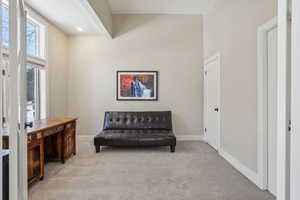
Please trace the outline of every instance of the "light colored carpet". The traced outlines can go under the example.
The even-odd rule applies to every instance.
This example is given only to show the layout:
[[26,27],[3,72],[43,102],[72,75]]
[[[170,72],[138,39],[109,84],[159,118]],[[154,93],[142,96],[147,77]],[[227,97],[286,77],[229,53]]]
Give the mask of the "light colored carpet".
[[29,199],[32,200],[275,200],[268,192],[260,191],[258,188],[234,169],[211,148],[207,144],[200,142],[178,142],[176,153],[171,154],[168,147],[139,149],[129,149],[109,148],[104,150],[99,154],[95,154],[92,140],[87,138],[78,140],[78,155],[68,160],[65,165],[58,163],[51,163],[47,165],[45,180],[30,187],[29,192]]

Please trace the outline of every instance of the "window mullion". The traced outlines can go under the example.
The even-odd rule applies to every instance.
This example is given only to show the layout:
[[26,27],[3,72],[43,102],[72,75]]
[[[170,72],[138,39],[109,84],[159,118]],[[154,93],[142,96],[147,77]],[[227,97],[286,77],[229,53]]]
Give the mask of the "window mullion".
[[40,94],[39,87],[39,83],[40,85],[39,78],[39,69],[37,68],[35,68],[35,87],[34,85],[35,91],[35,98],[34,96],[35,100],[34,98],[35,104],[35,120],[39,120],[40,118],[40,97],[39,92]]

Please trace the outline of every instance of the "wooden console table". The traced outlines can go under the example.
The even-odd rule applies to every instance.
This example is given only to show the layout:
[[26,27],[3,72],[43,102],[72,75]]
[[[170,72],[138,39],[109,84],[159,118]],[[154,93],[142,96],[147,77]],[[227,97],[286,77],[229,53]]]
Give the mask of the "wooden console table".
[[[64,118],[60,119],[46,119],[35,121],[32,128],[27,128],[27,135],[28,151],[27,155],[28,161],[28,184],[30,184],[43,179],[44,177],[44,166],[46,162],[53,161],[60,161],[65,164],[65,160],[71,156],[76,154],[76,118]],[[3,148],[8,150],[9,146],[9,135],[3,135]]]

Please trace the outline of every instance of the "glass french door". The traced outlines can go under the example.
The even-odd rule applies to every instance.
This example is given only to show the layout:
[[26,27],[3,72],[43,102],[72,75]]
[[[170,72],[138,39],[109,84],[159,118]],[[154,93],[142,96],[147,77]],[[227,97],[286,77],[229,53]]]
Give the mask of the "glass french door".
[[[25,115],[26,71],[26,14],[23,0],[0,0],[2,8],[5,2],[6,9],[0,9],[0,16],[1,20],[0,27],[0,67],[1,71],[0,76],[0,92],[1,96],[0,101],[0,152],[2,149],[2,136],[5,128],[6,135],[9,135],[9,186],[9,200],[27,200],[27,140],[24,128]],[[2,199],[2,187],[4,183],[2,181],[2,157],[0,160],[0,200],[8,200],[6,199]],[[3,20],[8,20],[7,27],[3,21]],[[3,16],[7,17],[2,20]]]
[[27,38],[27,25],[26,27],[27,21],[27,17],[23,0],[19,0],[20,18],[20,53],[19,58],[20,56],[20,61],[18,71],[19,78],[18,87],[18,93],[19,97],[18,101],[19,109],[19,124],[21,124],[19,127],[19,160],[18,158],[19,163],[18,167],[19,177],[18,184],[19,182],[19,198],[17,199],[24,200],[28,200],[28,192],[27,159],[27,134],[25,130],[25,124],[27,116],[26,117],[27,109],[27,50],[27,44],[26,46]]
[[[0,159],[0,196],[0,200],[3,200],[3,184],[4,184],[3,180],[3,176],[2,171],[3,173],[3,152],[2,148],[3,140],[2,142],[3,134],[3,128],[2,130],[3,124],[3,120],[2,121],[1,119],[3,119],[3,98],[4,98],[3,89],[4,78],[2,73],[0,73],[0,153],[1,154]],[[3,71],[3,58],[4,57],[0,56],[0,70]],[[0,9],[0,21],[2,21],[2,9]],[[0,44],[2,44],[2,34],[0,34]],[[2,22],[0,25],[0,33],[2,33]],[[2,48],[0,48],[0,55],[2,55]],[[0,0],[0,4],[2,4],[2,0]]]

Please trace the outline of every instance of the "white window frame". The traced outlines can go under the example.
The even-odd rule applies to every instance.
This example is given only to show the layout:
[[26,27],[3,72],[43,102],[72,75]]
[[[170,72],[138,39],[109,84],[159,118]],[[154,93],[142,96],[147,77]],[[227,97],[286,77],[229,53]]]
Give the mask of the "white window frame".
[[[38,38],[39,48],[37,49],[38,53],[38,56],[35,56],[27,54],[27,66],[43,70],[45,70],[45,75],[46,73],[45,80],[45,86],[46,92],[38,92],[40,97],[36,98],[38,101],[38,106],[37,111],[38,117],[37,119],[43,118],[47,118],[49,116],[48,101],[49,96],[48,93],[48,82],[47,55],[47,46],[48,48],[47,40],[48,42],[47,37],[48,25],[47,21],[37,14],[31,9],[27,7],[26,9],[27,11],[27,20],[28,20],[32,23],[39,25],[39,31]],[[2,51],[3,55],[7,61],[4,62],[8,65],[9,53],[9,46],[1,45],[2,47]],[[8,5],[8,4],[7,0],[4,0],[3,3],[4,5]],[[39,79],[37,80],[41,85],[41,76],[38,76]],[[5,109],[5,117],[7,117],[8,113],[7,109],[6,111]],[[8,101],[8,98],[5,94],[4,98]],[[39,112],[41,111],[41,106],[45,106],[42,108],[43,112]],[[9,91],[8,85],[5,90]],[[41,95],[45,95],[42,98]],[[46,105],[42,105],[42,103],[44,104]],[[7,65],[6,68],[7,70]],[[40,89],[40,84],[39,87]]]
[[[34,71],[34,97],[35,113],[34,120],[38,120],[41,119],[40,107],[41,105],[41,94],[40,87],[41,83],[40,74],[40,70],[42,70],[44,69],[38,66],[34,66],[30,65],[27,64],[26,68],[29,67],[33,69]],[[27,100],[26,102],[26,107],[27,105]],[[27,111],[26,112],[27,114]]]
[[29,8],[27,8],[28,16],[28,20],[35,24],[39,25],[39,32],[38,41],[40,44],[38,50],[38,56],[27,55],[27,58],[28,62],[32,62],[41,66],[46,67],[47,62],[47,42],[46,37],[47,39],[47,34],[48,26],[46,21],[41,17],[35,13]]
[[[45,76],[41,76],[41,72],[39,72],[39,80],[40,84],[39,87],[41,88],[45,88],[45,92],[40,91],[39,94],[40,94],[39,99],[39,112],[40,118],[48,118],[49,116],[49,97],[48,70],[48,25],[47,21],[28,7],[27,9],[28,17],[31,21],[39,25],[40,25],[39,33],[39,43],[40,41],[39,55],[38,57],[29,55],[27,55],[27,66],[29,66],[37,68],[44,70]],[[40,82],[42,77],[44,77],[44,83]]]
[[36,22],[35,20],[29,17],[27,19],[27,24],[25,25],[31,24],[36,27],[37,27],[36,40],[35,49],[36,47],[36,54],[38,55],[32,55],[27,53],[27,56],[39,57],[43,57],[43,55],[41,55],[42,49],[40,44],[42,43],[41,38],[41,34],[43,34],[43,29],[41,24]]
[[[39,26],[38,43],[40,43],[39,47],[37,50],[38,52],[38,56],[31,55],[27,55],[27,62],[31,64],[35,64],[42,67],[46,67],[47,63],[47,38],[48,24],[46,20],[45,20],[28,7],[27,8],[27,14],[28,12],[27,20]],[[8,56],[9,54],[9,48],[8,46],[2,45],[2,53]],[[7,0],[4,0],[2,4],[6,5],[8,8],[8,4]]]

